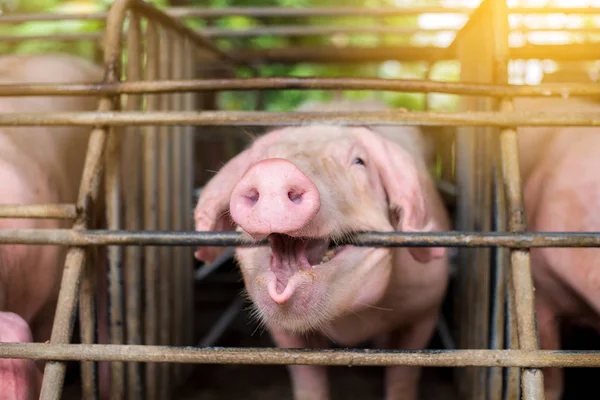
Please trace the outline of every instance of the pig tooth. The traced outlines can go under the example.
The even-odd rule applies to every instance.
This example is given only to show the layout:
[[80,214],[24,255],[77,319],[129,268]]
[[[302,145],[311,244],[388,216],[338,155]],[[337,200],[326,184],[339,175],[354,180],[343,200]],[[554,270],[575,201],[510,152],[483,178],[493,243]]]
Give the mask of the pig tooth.
[[324,254],[321,260],[321,264],[322,264],[329,261],[333,256],[335,253],[335,249],[330,249]]

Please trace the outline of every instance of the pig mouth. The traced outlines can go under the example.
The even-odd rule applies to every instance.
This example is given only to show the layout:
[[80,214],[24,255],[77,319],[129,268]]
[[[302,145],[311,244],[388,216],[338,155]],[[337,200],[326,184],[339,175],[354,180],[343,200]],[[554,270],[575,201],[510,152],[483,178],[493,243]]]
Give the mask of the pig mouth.
[[348,246],[337,246],[331,238],[300,238],[292,237],[282,234],[270,234],[269,240],[272,251],[270,270],[274,273],[277,279],[277,292],[280,293],[284,291],[290,278],[298,272],[303,271],[310,271],[313,267],[323,265],[331,261]]

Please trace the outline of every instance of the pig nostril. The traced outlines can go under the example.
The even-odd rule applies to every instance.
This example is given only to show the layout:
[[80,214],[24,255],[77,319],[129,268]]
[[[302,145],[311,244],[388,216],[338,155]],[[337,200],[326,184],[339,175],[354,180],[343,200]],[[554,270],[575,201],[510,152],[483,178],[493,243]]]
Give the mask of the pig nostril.
[[258,191],[254,189],[252,189],[248,194],[243,196],[246,200],[247,204],[251,207],[253,207],[258,201],[260,196]]
[[302,198],[304,194],[304,192],[296,190],[292,190],[288,192],[288,196],[289,200],[293,202],[295,204],[299,204],[302,202]]

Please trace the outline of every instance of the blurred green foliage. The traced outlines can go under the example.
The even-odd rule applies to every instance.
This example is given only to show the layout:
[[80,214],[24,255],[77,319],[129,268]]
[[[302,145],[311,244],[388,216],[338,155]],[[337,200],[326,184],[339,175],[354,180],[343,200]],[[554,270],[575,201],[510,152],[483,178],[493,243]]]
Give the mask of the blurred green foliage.
[[[389,62],[357,65],[322,65],[308,64],[286,65],[259,65],[260,76],[333,77],[369,77],[426,79],[428,71],[431,79],[450,81],[458,80],[459,66],[453,62],[438,63],[432,66],[420,63]],[[367,34],[325,36],[269,36],[219,39],[215,42],[223,49],[234,52],[239,48],[254,49],[293,46],[309,46],[339,45],[348,46],[411,45],[431,44],[429,36],[417,38],[409,36],[383,36]],[[392,26],[411,27],[418,26],[418,17],[410,16],[381,18],[353,17],[335,18],[254,18],[235,16],[211,20],[203,20],[199,18],[188,18],[183,22],[192,28],[215,27],[229,29],[243,29],[262,26],[304,25],[323,26],[379,26],[383,24]],[[0,0],[4,13],[84,13],[106,11],[114,1],[110,0]],[[0,36],[42,36],[52,34],[68,34],[100,32],[104,29],[104,21],[76,20],[72,21],[40,21],[15,24],[0,24]],[[236,7],[259,6],[309,7],[318,6],[393,6],[393,1],[359,0],[248,0],[188,0],[188,5],[202,7]],[[18,42],[10,41],[0,42],[0,53],[48,52],[53,51],[63,52],[90,58],[98,57],[98,44],[94,40],[62,41],[40,39]],[[283,91],[268,91],[264,93],[264,109],[271,111],[282,111],[291,110],[306,100],[324,100],[332,98],[333,92],[287,90]],[[342,96],[349,98],[375,97],[395,107],[404,107],[410,110],[422,110],[425,104],[425,94],[408,93],[347,91]],[[252,110],[256,105],[255,93],[245,92],[228,92],[220,94],[218,101],[221,108],[229,110]],[[429,108],[451,110],[455,109],[456,96],[434,94],[429,97]],[[420,6],[435,5],[437,0],[414,0],[405,2]],[[161,8],[167,6],[169,0],[150,0]],[[249,76],[247,70],[239,69],[238,76]]]

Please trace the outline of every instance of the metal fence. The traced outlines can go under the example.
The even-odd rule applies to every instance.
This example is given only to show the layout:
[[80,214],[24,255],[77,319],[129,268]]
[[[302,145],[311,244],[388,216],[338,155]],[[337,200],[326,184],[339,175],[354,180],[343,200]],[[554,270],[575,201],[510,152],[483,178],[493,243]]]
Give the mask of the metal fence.
[[[16,23],[33,20],[105,19],[105,33],[48,37],[43,40],[97,40],[107,74],[103,84],[0,86],[0,95],[99,95],[97,113],[0,114],[0,126],[81,125],[93,127],[77,204],[18,206],[0,206],[0,217],[59,218],[74,220],[73,230],[0,230],[0,244],[61,244],[69,247],[50,344],[34,343],[1,343],[0,357],[50,360],[45,367],[41,399],[60,399],[67,360],[82,360],[83,396],[87,399],[95,398],[96,361],[110,361],[111,398],[166,398],[188,373],[185,364],[202,363],[238,364],[408,365],[456,367],[464,399],[544,399],[541,367],[600,366],[600,354],[539,351],[529,253],[529,247],[600,247],[600,233],[528,233],[524,218],[515,126],[600,126],[600,117],[594,113],[514,113],[511,100],[515,96],[600,96],[599,85],[582,84],[521,87],[508,85],[507,68],[510,58],[599,59],[598,45],[581,44],[564,51],[555,46],[508,47],[508,13],[556,13],[557,9],[508,9],[502,1],[483,0],[448,48],[375,48],[359,52],[333,48],[245,50],[223,53],[206,38],[263,34],[288,35],[330,34],[337,28],[264,28],[242,33],[213,29],[200,34],[177,20],[185,18],[215,18],[226,15],[279,16],[294,17],[356,15],[381,16],[449,12],[439,8],[393,9],[325,8],[311,9],[250,8],[218,9],[172,9],[165,12],[138,0],[116,0],[108,13],[89,15],[6,15],[1,22]],[[458,128],[448,141],[455,142],[456,168],[446,175],[456,186],[456,231],[432,234],[358,233],[351,242],[360,246],[448,246],[460,248],[454,301],[454,330],[459,350],[419,351],[303,350],[193,347],[192,319],[201,317],[202,310],[193,310],[193,272],[190,246],[244,246],[236,232],[194,233],[191,218],[193,200],[194,126],[259,126],[296,125],[310,121],[333,122],[344,125],[365,124],[443,126]],[[223,90],[263,90],[268,89],[343,89],[462,94],[461,112],[346,113],[298,113],[199,111],[202,94]],[[390,59],[430,61],[457,59],[461,62],[461,82],[330,78],[300,78],[196,79],[196,63],[220,63],[250,68],[256,63],[333,62],[377,61]],[[109,287],[110,344],[94,344],[94,285],[92,277],[98,246],[107,246]],[[94,229],[88,218],[104,201],[109,224],[105,229]],[[83,344],[68,344],[78,306]],[[412,30],[380,28],[377,33],[410,34]],[[562,9],[557,12],[593,13],[595,9]],[[445,170],[451,169],[446,153]]]

